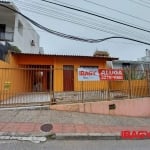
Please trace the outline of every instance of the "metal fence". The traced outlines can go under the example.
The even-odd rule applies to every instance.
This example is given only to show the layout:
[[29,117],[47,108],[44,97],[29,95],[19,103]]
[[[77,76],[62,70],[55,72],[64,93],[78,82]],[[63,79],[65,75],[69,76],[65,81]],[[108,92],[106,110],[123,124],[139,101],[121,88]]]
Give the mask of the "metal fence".
[[[145,71],[141,70],[136,70],[124,69],[124,80],[110,81],[107,80],[103,81],[102,80],[98,81],[78,81],[78,75],[74,76],[74,90],[72,91],[68,91],[58,92],[54,91],[54,98],[57,102],[61,102],[62,103],[67,101],[70,102],[80,102],[95,101],[119,99],[123,99],[127,98],[131,99],[132,98],[146,97],[150,95],[150,88],[149,90],[150,84],[150,75],[149,70]],[[74,74],[77,74],[77,70],[74,70]],[[65,83],[71,88],[71,84],[69,83],[70,84]]]
[[117,99],[134,98],[145,97],[150,96],[150,70],[145,71],[141,70],[136,70],[124,69],[124,80],[110,81],[106,80],[102,81],[103,80],[97,81],[78,81],[78,70],[71,67],[55,68],[52,66],[44,65],[29,65],[27,66],[23,66],[16,68],[0,68],[0,107],[7,107],[25,105],[39,105],[65,103],[87,102],[92,101],[100,101]]
[[46,66],[41,66],[43,67],[37,66],[36,67],[30,66],[26,66],[26,69],[25,67],[17,68],[0,68],[0,106],[2,107],[9,106],[28,105],[40,105],[49,104],[50,102],[50,96],[49,87],[45,87],[48,85],[46,85],[48,80],[43,80],[43,75],[50,72],[50,68],[49,68]]

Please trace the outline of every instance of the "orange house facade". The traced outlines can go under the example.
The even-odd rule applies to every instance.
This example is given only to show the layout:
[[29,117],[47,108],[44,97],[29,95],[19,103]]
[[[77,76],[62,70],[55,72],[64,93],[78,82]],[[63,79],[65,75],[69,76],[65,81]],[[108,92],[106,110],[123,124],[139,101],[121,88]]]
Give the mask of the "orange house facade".
[[87,90],[86,91],[101,89],[107,89],[108,87],[108,82],[106,81],[89,81],[83,82],[78,80],[78,68],[82,67],[101,68],[106,68],[106,61],[116,60],[118,58],[115,58],[103,56],[96,57],[92,56],[77,56],[55,55],[33,54],[15,53],[10,53],[7,62],[0,61],[0,73],[1,83],[0,92],[3,93],[9,93],[9,95],[18,94],[18,93],[35,92],[48,92],[52,91],[56,92],[75,91]]

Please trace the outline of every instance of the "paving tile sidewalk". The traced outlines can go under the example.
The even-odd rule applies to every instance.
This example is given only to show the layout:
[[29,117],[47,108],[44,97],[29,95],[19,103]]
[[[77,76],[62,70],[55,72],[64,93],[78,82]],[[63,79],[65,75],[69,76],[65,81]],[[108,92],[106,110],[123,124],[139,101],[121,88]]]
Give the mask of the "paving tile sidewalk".
[[[80,136],[81,135],[85,134],[87,135],[96,133],[97,134],[105,134],[110,135],[114,134],[119,136],[121,135],[121,131],[127,130],[134,131],[134,130],[139,131],[150,131],[150,126],[139,126],[135,127],[131,126],[107,126],[88,124],[74,124],[56,123],[52,123],[53,129],[49,132],[57,134],[56,135],[62,135],[60,136],[67,134],[67,135],[71,135],[75,134]],[[25,135],[29,134],[32,135],[36,135],[40,136],[42,134],[41,125],[42,127],[43,123],[30,123],[32,122],[26,123],[20,123],[22,122],[16,123],[1,122],[0,125],[0,133],[3,133],[3,135],[8,135],[12,133],[16,136],[17,135]]]
[[18,134],[21,133],[36,133],[40,132],[40,128],[42,124],[38,123],[25,123],[17,122],[19,123],[15,122],[9,122],[11,123],[5,122],[1,122],[0,125],[0,132],[5,133],[5,132],[8,133],[10,132]]
[[30,111],[24,110],[16,110],[14,111],[0,111],[0,135],[16,135],[14,136],[21,135],[39,135],[37,136],[43,135],[44,131],[41,131],[41,126],[44,124],[52,124],[53,128],[49,133],[55,133],[56,137],[61,135],[79,135],[77,136],[84,135],[104,135],[115,135],[119,136],[121,135],[121,131],[126,130],[135,131],[133,130],[140,131],[146,131],[150,132],[150,118],[143,118],[127,117],[113,116],[103,115],[89,114],[70,112],[53,111],[47,110],[34,110]]

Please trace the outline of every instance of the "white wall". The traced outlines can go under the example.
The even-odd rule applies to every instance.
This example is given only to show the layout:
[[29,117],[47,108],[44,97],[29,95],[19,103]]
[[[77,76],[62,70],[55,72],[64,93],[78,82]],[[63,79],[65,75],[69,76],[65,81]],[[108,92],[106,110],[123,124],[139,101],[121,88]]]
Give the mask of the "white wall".
[[[21,49],[22,52],[27,53],[39,53],[39,36],[30,24],[21,16],[17,14],[16,15],[15,23],[14,42],[12,42],[12,44],[17,46],[20,50]],[[18,22],[20,22],[23,26],[23,30],[22,34],[19,33],[18,28]],[[36,46],[32,46],[31,43],[32,39],[34,41],[35,45]]]
[[[0,24],[6,24],[6,32],[14,32],[14,36],[13,40],[15,41],[9,43],[11,44],[18,47],[23,53],[39,53],[40,48],[39,43],[39,35],[37,33],[28,21],[21,16],[11,11],[6,8],[0,7]],[[23,30],[22,34],[19,33],[18,28],[18,24],[19,20],[23,26]],[[9,5],[8,3],[8,7],[9,6],[11,6],[13,9],[17,9],[12,3]],[[31,43],[32,39],[34,41],[35,45],[36,46],[32,46]]]

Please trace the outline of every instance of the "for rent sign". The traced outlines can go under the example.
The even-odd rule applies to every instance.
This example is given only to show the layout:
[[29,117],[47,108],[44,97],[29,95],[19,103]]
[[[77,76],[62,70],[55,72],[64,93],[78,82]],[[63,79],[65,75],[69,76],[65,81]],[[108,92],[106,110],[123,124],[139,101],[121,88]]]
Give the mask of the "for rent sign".
[[123,70],[121,69],[99,69],[99,75],[101,80],[123,80]]
[[99,79],[99,77],[98,68],[78,68],[78,80],[81,81],[98,81]]
[[90,68],[78,68],[78,80],[81,81],[92,81],[107,80],[123,80],[123,70],[121,69],[106,69]]

